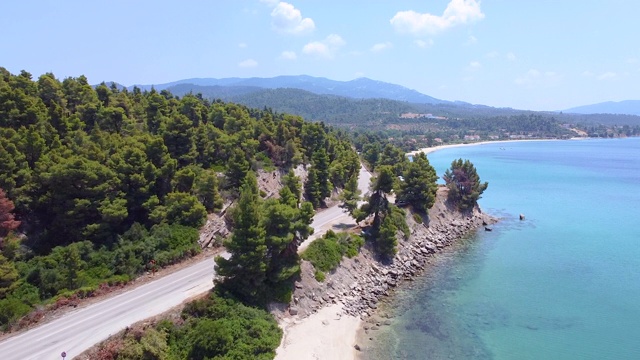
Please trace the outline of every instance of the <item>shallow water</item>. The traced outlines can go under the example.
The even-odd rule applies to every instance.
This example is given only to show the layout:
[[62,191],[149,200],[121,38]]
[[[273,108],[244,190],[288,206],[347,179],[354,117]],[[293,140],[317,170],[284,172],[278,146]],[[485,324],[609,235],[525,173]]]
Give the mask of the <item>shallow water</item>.
[[[456,250],[440,255],[433,269],[413,283],[411,288],[400,289],[390,302],[382,307],[395,315],[392,324],[370,334],[375,339],[365,344],[366,359],[640,359],[640,139],[500,143],[440,150],[427,156],[440,176],[455,158],[470,159],[475,165],[482,180],[490,183],[480,203],[483,211],[503,219],[491,232],[481,232],[463,242]],[[526,216],[525,222],[517,220],[520,212]]]

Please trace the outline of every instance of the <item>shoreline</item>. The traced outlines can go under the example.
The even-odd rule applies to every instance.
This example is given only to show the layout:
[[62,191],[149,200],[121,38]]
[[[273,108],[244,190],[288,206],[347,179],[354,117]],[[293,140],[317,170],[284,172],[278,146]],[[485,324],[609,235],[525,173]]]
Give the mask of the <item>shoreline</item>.
[[499,143],[527,142],[534,142],[555,141],[578,140],[585,140],[590,138],[575,137],[568,139],[517,139],[509,140],[496,140],[484,141],[469,143],[447,144],[443,145],[439,145],[431,147],[423,148],[406,153],[407,156],[412,156],[418,153],[423,152],[427,155],[436,151],[452,148],[476,146]]
[[398,241],[398,252],[391,263],[380,263],[367,244],[355,258],[344,258],[337,269],[327,274],[324,282],[315,281],[313,265],[303,260],[301,264],[301,278],[296,284],[291,303],[287,307],[271,310],[283,331],[283,338],[276,352],[276,360],[303,359],[359,359],[368,345],[362,341],[363,333],[375,331],[391,322],[382,319],[378,310],[378,303],[393,294],[395,288],[426,272],[437,255],[484,225],[497,222],[497,219],[483,213],[477,208],[470,214],[464,214],[450,209],[446,203],[446,188],[440,187],[436,203],[429,211],[429,216],[418,223],[409,211],[406,218],[411,230],[410,239]]

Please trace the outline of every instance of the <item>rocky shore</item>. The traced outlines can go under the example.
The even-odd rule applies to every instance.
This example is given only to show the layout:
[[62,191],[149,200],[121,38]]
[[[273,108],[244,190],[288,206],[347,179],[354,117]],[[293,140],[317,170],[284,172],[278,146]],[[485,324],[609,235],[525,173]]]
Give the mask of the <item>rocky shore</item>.
[[368,321],[376,310],[380,299],[391,294],[393,289],[405,281],[410,281],[417,275],[421,274],[435,254],[464,237],[478,230],[484,231],[483,226],[497,222],[494,218],[483,213],[477,208],[470,213],[462,213],[451,208],[446,202],[447,188],[441,187],[438,192],[436,203],[427,216],[418,221],[407,208],[407,222],[411,230],[411,235],[408,240],[399,239],[398,244],[398,251],[393,260],[385,263],[376,258],[369,246],[365,246],[358,256],[350,259],[345,258],[336,270],[327,274],[324,282],[315,281],[313,266],[304,260],[301,265],[301,279],[297,282],[292,301],[288,308],[273,313],[285,323],[299,323],[328,306],[341,305],[341,312],[335,316],[355,317],[364,320],[363,327],[381,326]]

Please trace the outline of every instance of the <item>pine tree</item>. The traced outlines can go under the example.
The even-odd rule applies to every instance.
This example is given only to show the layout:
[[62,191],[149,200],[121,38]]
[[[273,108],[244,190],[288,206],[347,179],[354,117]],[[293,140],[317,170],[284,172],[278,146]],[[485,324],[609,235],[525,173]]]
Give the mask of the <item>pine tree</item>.
[[317,170],[318,178],[318,183],[320,195],[320,200],[322,201],[331,195],[331,185],[329,179],[330,174],[329,169],[330,160],[328,155],[325,149],[321,148],[313,154],[312,161],[313,167]]
[[447,169],[443,177],[449,190],[448,197],[448,201],[457,206],[460,211],[469,211],[475,207],[482,194],[488,186],[487,182],[482,183],[474,165],[468,160],[457,159],[453,161],[450,168]]
[[361,190],[358,187],[358,174],[357,172],[352,176],[350,177],[345,186],[340,196],[341,203],[339,206],[344,209],[352,216],[354,216],[354,213],[357,208],[360,197]]
[[437,189],[437,176],[435,170],[430,164],[425,154],[421,152],[414,156],[413,161],[407,165],[403,175],[403,180],[400,184],[400,189],[397,197],[397,201],[403,201],[412,205],[414,209],[421,212],[425,212],[434,205]]
[[212,212],[221,209],[223,204],[223,200],[219,193],[217,175],[213,172],[207,171],[202,174],[198,180],[197,185],[197,190],[198,198],[205,207],[208,212]]
[[250,165],[246,158],[246,156],[243,150],[236,147],[232,152],[227,164],[227,169],[226,173],[227,181],[227,188],[236,189],[240,187],[250,169]]
[[[284,187],[288,188],[290,190],[291,194],[296,200],[296,204],[299,203],[301,194],[300,183],[300,178],[294,174],[293,170],[289,170],[289,171],[286,175],[282,177],[282,182]],[[282,193],[281,196],[282,198]]]
[[229,259],[221,257],[216,258],[216,267],[218,274],[222,279],[222,285],[230,290],[245,300],[250,301],[258,300],[262,295],[263,288],[266,277],[267,264],[265,261],[267,253],[266,236],[265,230],[261,225],[261,200],[255,175],[250,171],[240,189],[240,196],[237,206],[232,213],[233,220],[235,227],[232,235],[225,243],[225,247],[231,255]]
[[396,252],[397,240],[396,234],[397,228],[394,223],[391,216],[385,216],[385,217],[380,226],[378,233],[378,237],[376,242],[377,248],[378,253],[385,258],[393,258]]
[[304,185],[305,195],[308,201],[312,203],[313,207],[316,208],[320,207],[322,199],[321,194],[318,171],[312,167],[308,172],[307,176],[307,180]]
[[[389,165],[382,165],[378,167],[379,173],[377,177],[372,179],[372,193],[367,202],[360,207],[356,212],[356,221],[359,222],[371,215],[373,216],[369,238],[375,242],[377,251],[383,258],[392,258],[396,251],[397,242],[396,237],[397,230],[400,229],[406,234],[409,230],[404,217],[399,215],[404,215],[400,209],[388,202],[387,195],[393,191],[395,180],[394,169]],[[400,212],[398,214],[394,213],[396,211]]]

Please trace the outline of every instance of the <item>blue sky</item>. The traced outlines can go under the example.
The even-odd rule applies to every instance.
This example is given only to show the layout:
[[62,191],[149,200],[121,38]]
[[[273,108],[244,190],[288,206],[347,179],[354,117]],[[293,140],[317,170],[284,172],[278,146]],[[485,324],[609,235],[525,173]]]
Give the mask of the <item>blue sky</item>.
[[437,98],[501,107],[538,110],[556,110],[598,102],[640,99],[640,3],[635,0],[483,0],[376,1],[292,0],[282,2],[269,0],[169,1],[160,0],[70,1],[4,1],[0,17],[4,32],[0,55],[0,65],[15,74],[24,69],[36,76],[51,71],[59,78],[84,74],[92,84],[112,80],[126,85],[163,83],[193,77],[266,77],[304,74],[342,80],[364,77],[399,84]]

